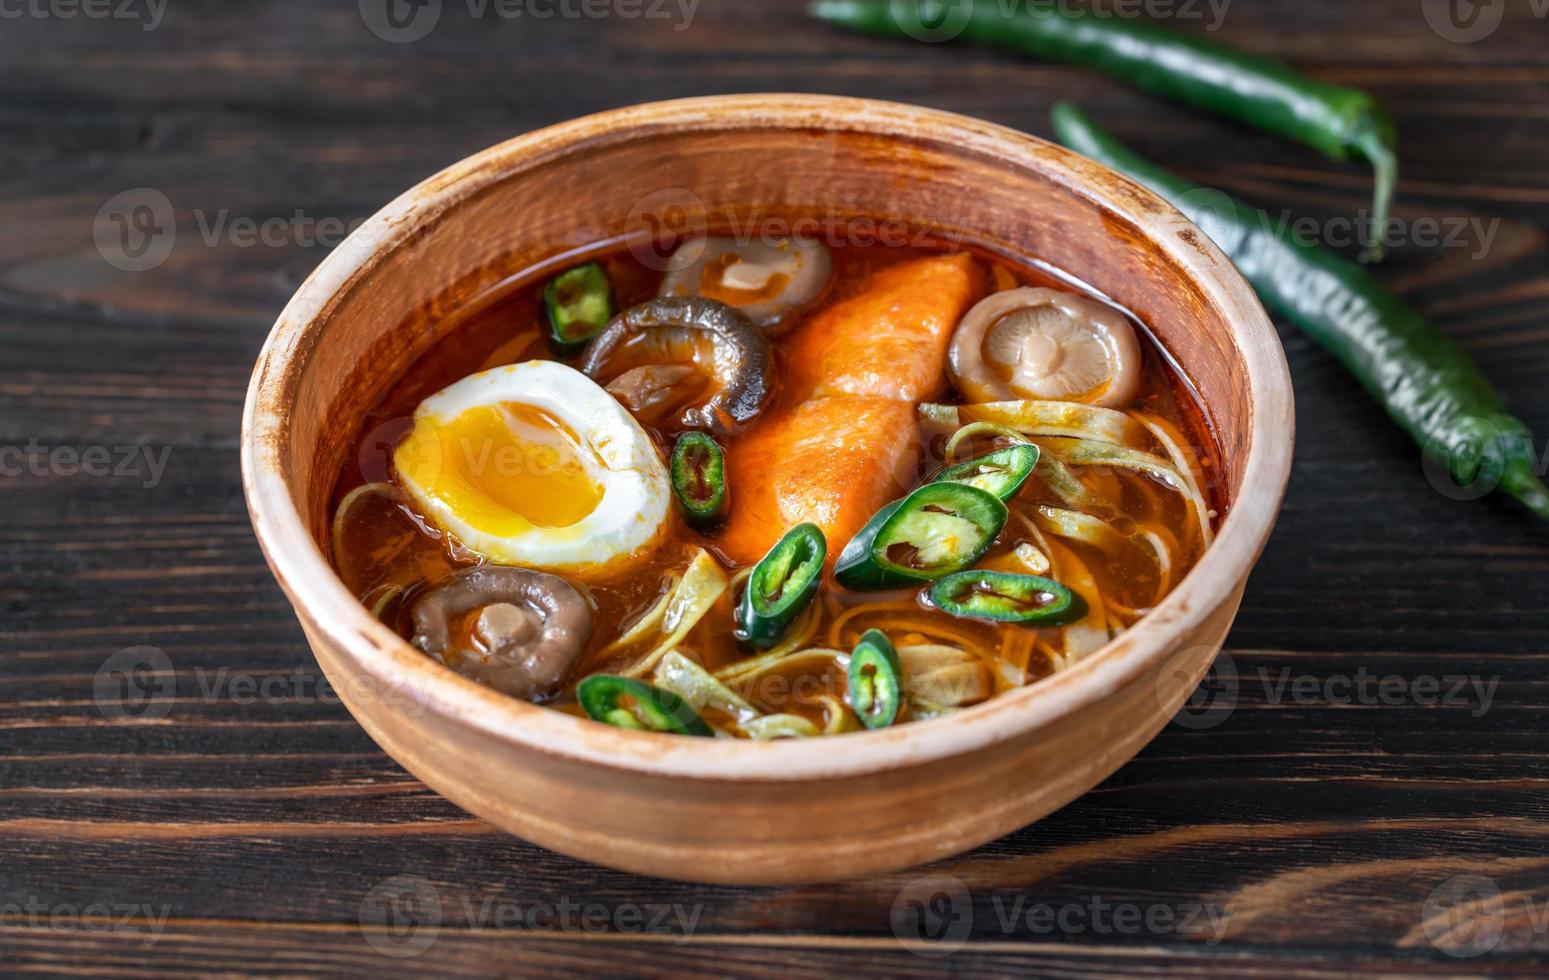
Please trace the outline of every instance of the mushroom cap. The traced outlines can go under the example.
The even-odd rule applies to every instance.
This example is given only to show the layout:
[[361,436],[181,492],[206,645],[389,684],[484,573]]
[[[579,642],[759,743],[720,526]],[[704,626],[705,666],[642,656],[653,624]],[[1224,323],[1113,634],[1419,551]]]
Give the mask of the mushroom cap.
[[948,352],[949,369],[955,385],[972,401],[991,402],[1025,398],[1068,400],[1115,408],[1132,402],[1139,388],[1143,356],[1133,327],[1124,315],[1105,305],[1071,293],[1045,288],[1020,287],[992,294],[969,310],[957,327]]
[[[622,312],[588,345],[578,368],[594,380],[612,387],[624,374],[654,362],[649,358],[668,353],[661,348],[677,345],[687,348],[686,358],[714,381],[714,393],[703,403],[683,408],[678,421],[686,428],[707,430],[718,435],[729,435],[757,416],[772,399],[774,376],[774,352],[768,336],[740,310],[717,300],[694,296],[650,300]],[[651,387],[639,376],[630,378],[657,403],[664,397],[660,387]],[[647,343],[647,336],[657,331],[680,334],[663,345]]]
[[[461,571],[420,598],[413,609],[414,645],[462,674],[519,699],[538,701],[555,693],[582,652],[592,630],[593,617],[590,601],[565,579],[544,572],[504,566],[487,565]],[[477,643],[473,647],[456,645],[451,635],[451,619],[477,609],[481,611],[473,630]]]
[[760,239],[743,243],[732,237],[708,237],[689,240],[679,247],[670,260],[659,293],[662,297],[702,296],[724,302],[742,310],[753,322],[775,336],[791,326],[794,316],[817,299],[829,281],[832,264],[828,249],[817,241],[802,238]]

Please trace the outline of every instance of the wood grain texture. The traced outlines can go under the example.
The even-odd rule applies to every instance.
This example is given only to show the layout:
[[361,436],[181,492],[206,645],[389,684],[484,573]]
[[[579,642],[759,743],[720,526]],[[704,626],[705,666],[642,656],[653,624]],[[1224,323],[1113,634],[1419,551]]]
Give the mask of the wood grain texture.
[[[1196,179],[1320,221],[1353,213],[1367,202],[1366,174],[1080,72],[952,46],[912,47],[841,35],[805,22],[798,2],[702,1],[691,21],[476,19],[453,1],[423,41],[390,45],[365,30],[354,3],[173,3],[154,32],[131,21],[24,17],[0,25],[0,447],[170,449],[159,481],[143,462],[116,475],[69,474],[57,466],[0,480],[0,972],[474,975],[573,971],[1100,975],[1181,972],[1234,976],[1541,972],[1549,958],[1549,642],[1549,536],[1509,503],[1450,501],[1428,485],[1414,450],[1331,359],[1286,327],[1302,436],[1284,516],[1247,592],[1224,662],[1200,698],[1230,710],[1178,722],[1100,789],[1033,827],[920,873],[797,890],[700,887],[631,877],[566,860],[490,830],[422,787],[385,758],[329,695],[251,538],[237,477],[236,438],[243,387],[273,316],[326,250],[296,241],[248,246],[203,228],[220,217],[356,221],[423,176],[507,136],[590,111],[659,98],[749,90],[830,92],[921,102],[1047,135],[1048,105],[1071,96],[1143,151]],[[1403,244],[1380,272],[1474,352],[1522,418],[1549,434],[1546,225],[1549,221],[1549,28],[1526,1],[1504,0],[1504,26],[1476,45],[1441,40],[1411,0],[1233,3],[1217,37],[1379,93],[1397,114],[1406,144],[1400,218],[1501,220],[1489,249]],[[178,242],[164,265],[139,274],[116,270],[93,247],[93,217],[112,196],[139,186],[160,190],[176,210]],[[172,668],[148,679],[161,697],[150,714],[115,722],[93,698],[98,669],[119,650],[144,645],[162,650]],[[928,876],[948,876],[937,944],[900,945],[892,919]],[[563,902],[596,909],[597,929],[528,915]],[[1351,698],[1345,682],[1394,676],[1397,697]],[[1177,920],[1230,910],[1220,939]],[[1153,915],[1126,932],[1096,902]],[[1491,884],[1451,922],[1452,890]],[[405,917],[373,946],[381,907]],[[433,943],[416,957],[385,956],[414,946],[435,920]],[[670,911],[698,913],[687,945]],[[1034,905],[1067,917],[1047,930]]]

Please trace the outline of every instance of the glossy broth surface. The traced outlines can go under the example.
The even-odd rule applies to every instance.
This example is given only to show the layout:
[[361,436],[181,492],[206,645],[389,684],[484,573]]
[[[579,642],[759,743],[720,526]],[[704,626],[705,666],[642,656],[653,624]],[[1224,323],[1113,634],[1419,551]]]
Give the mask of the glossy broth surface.
[[[1130,469],[1094,465],[1070,467],[1100,521],[1118,535],[1098,541],[1049,533],[1043,508],[1067,509],[1070,500],[1036,474],[1011,504],[1011,517],[977,568],[1029,573],[1026,555],[1034,548],[1053,565],[1045,574],[1090,597],[1096,610],[1069,626],[1038,629],[956,617],[920,601],[918,588],[866,593],[846,591],[826,575],[817,599],[801,625],[806,639],[771,668],[728,684],[762,714],[797,716],[836,731],[835,714],[845,712],[847,685],[843,656],[869,627],[883,630],[897,647],[959,649],[962,663],[946,658],[957,705],[912,698],[899,721],[930,717],[1039,679],[1079,659],[1145,615],[1200,557],[1209,534],[1188,499],[1162,480]],[[390,466],[381,466],[383,442],[399,438],[422,400],[473,372],[535,359],[555,359],[546,338],[541,295],[552,268],[515,274],[506,287],[457,315],[459,323],[398,382],[364,422],[350,466],[337,482],[333,507],[347,511],[334,530],[334,562],[347,586],[402,636],[413,636],[411,610],[424,591],[482,560],[428,520],[407,494],[364,492],[360,488],[396,482]],[[453,435],[502,448],[514,423],[526,454],[542,448],[545,465],[493,478],[477,472],[464,477],[486,496],[533,525],[563,528],[594,509],[598,492],[579,463],[587,448],[561,421],[525,406],[512,406],[506,418],[474,412]],[[621,573],[584,585],[595,607],[595,625],[585,652],[550,706],[578,714],[573,685],[592,673],[625,671],[652,643],[619,650],[616,641],[660,603],[702,548],[737,582],[749,563],[734,561],[720,546],[714,528],[701,534],[679,520],[659,548]],[[1144,328],[1139,328],[1144,360],[1140,392],[1127,410],[1155,423],[1190,457],[1216,523],[1220,504],[1211,491],[1220,470],[1213,440],[1189,389]],[[945,247],[831,246],[832,274],[821,299],[803,315],[810,317],[861,289],[869,275],[885,267],[941,253]],[[740,646],[733,634],[733,588],[680,644],[680,650],[711,672],[725,672],[762,654]],[[662,276],[623,250],[599,253],[621,310],[656,296]],[[976,250],[992,291],[1030,285],[1072,291],[1072,285],[1039,268]],[[949,433],[923,424],[913,465],[895,496],[901,496],[945,465]],[[1154,433],[1137,425],[1135,449],[1166,460],[1170,455]],[[1005,443],[978,437],[965,440],[959,460]],[[681,429],[647,428],[665,456]],[[701,713],[719,729],[735,728],[727,713],[711,706]],[[778,369],[785,372],[787,355],[778,336],[774,342]],[[738,451],[739,436],[722,440],[728,456]],[[939,403],[961,404],[962,395],[950,389]],[[452,459],[453,445],[422,448]],[[465,616],[453,628],[467,634],[475,625]],[[843,460],[840,465],[865,467],[867,460]],[[741,487],[729,489],[733,509]],[[829,541],[831,554],[847,542]]]

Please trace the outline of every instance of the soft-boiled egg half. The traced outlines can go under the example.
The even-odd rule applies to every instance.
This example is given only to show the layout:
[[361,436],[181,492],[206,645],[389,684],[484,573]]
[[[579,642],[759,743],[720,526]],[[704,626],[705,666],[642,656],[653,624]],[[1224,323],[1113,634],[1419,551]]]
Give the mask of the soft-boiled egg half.
[[393,452],[399,477],[424,514],[468,549],[494,562],[592,576],[655,547],[669,522],[671,489],[667,471],[650,437],[614,397],[578,371],[555,362],[532,361],[472,374],[425,400],[415,412],[412,430]]

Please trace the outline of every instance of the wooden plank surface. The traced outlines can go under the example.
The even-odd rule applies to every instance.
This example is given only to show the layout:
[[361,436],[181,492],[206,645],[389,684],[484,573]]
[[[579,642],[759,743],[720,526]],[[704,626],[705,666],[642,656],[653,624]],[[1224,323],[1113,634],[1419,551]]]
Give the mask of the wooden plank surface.
[[[332,699],[250,535],[236,468],[240,402],[253,359],[278,309],[345,228],[424,176],[492,142],[579,114],[652,99],[753,90],[830,92],[926,103],[1046,135],[1049,104],[1073,97],[1141,149],[1198,180],[1323,223],[1363,208],[1370,182],[1361,170],[1138,94],[1091,74],[948,45],[910,46],[842,35],[803,20],[798,0],[701,0],[670,15],[577,17],[537,0],[514,20],[466,0],[446,0],[433,31],[408,44],[375,37],[355,2],[190,0],[113,2],[127,17],[66,17],[68,2],[0,6],[0,466],[0,791],[0,973],[458,975],[568,973],[966,974],[1304,976],[1541,972],[1549,962],[1549,573],[1549,535],[1509,503],[1452,501],[1428,484],[1417,455],[1328,356],[1284,329],[1298,396],[1299,455],[1284,513],[1201,704],[1099,789],[1049,819],[963,857],[915,872],[815,888],[708,888],[633,877],[558,857],[497,832],[438,798],[385,757]],[[1549,434],[1549,252],[1549,27],[1532,0],[1494,0],[1504,23],[1477,43],[1451,42],[1430,25],[1430,0],[1236,0],[1214,36],[1379,93],[1396,112],[1406,141],[1399,214],[1413,228],[1464,229],[1451,244],[1407,239],[1380,273],[1469,346],[1528,423]],[[93,240],[109,202],[163,194],[177,223],[167,260],[143,272],[117,269]],[[155,666],[156,708],[126,719],[102,708],[99,684],[112,657]],[[271,231],[268,244],[244,238],[242,218]]]

